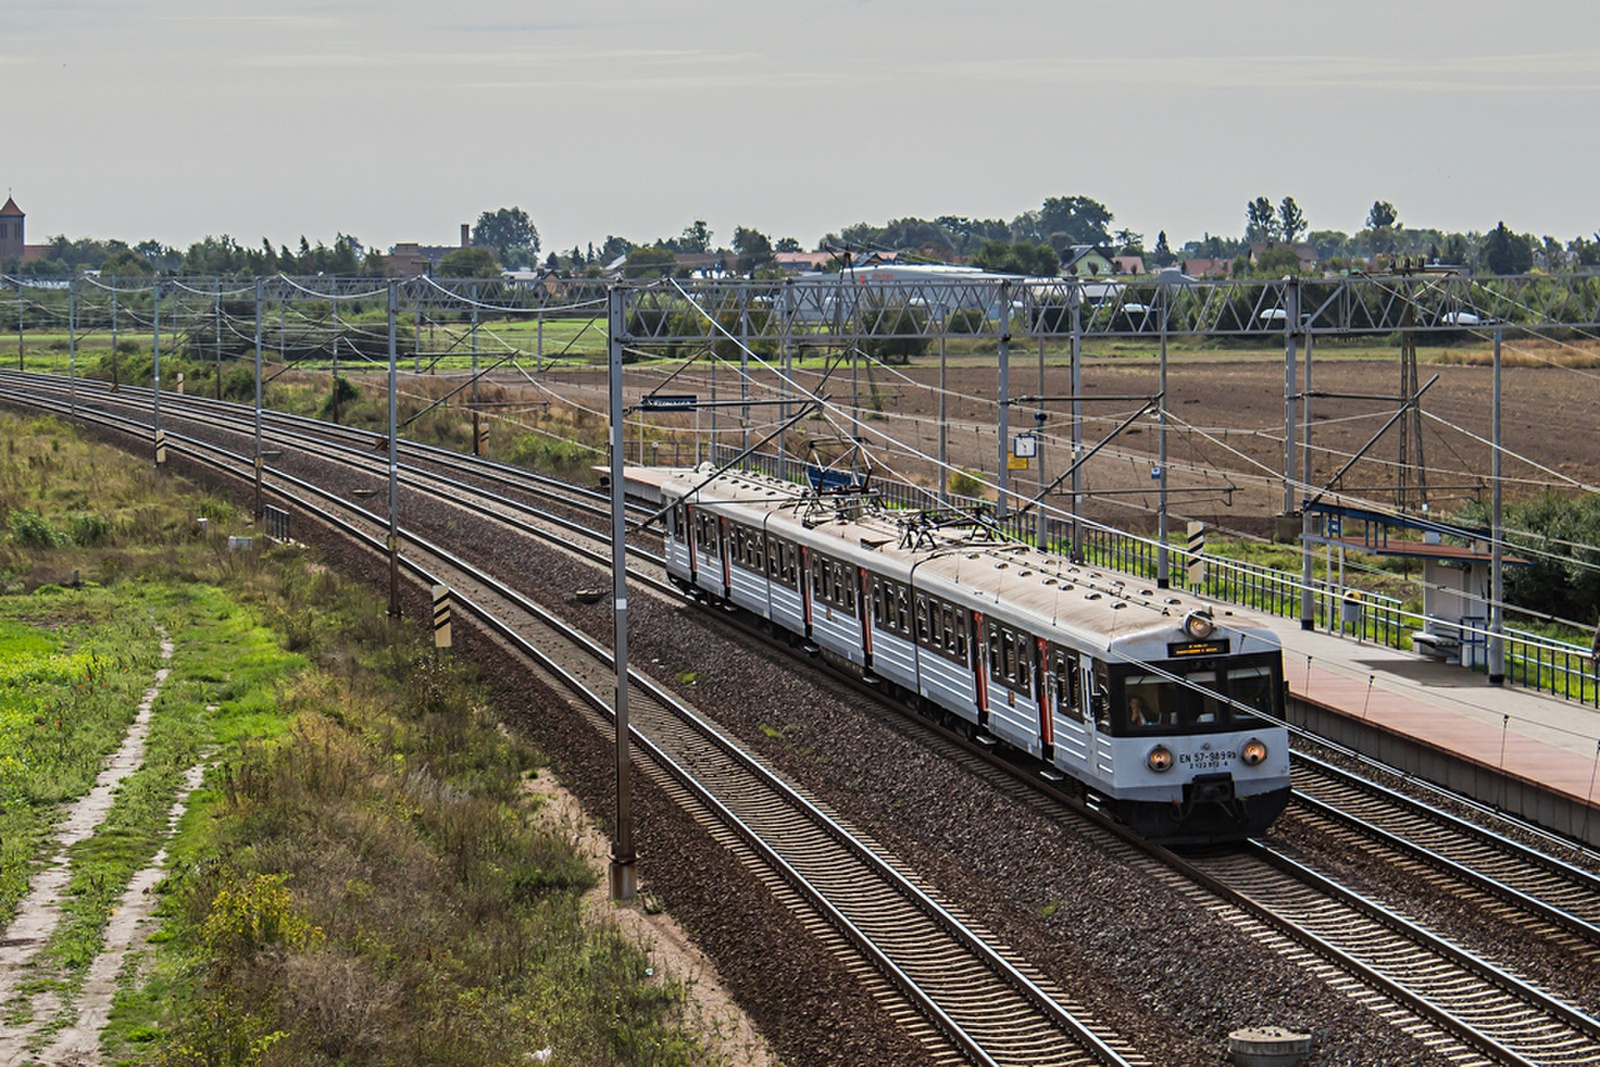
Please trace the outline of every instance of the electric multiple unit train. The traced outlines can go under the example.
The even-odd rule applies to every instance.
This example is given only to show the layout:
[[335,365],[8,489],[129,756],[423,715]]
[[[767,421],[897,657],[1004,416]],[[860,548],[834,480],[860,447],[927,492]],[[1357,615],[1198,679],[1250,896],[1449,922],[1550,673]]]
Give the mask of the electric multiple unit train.
[[628,488],[662,502],[668,574],[684,590],[746,611],[974,738],[1004,742],[1078,781],[1097,804],[1143,836],[1179,845],[1239,839],[1262,831],[1284,808],[1291,792],[1281,653],[1275,634],[1249,617],[1153,587],[1154,583],[1000,540],[982,522],[883,508],[861,492],[821,493],[754,473],[664,468],[628,468]]

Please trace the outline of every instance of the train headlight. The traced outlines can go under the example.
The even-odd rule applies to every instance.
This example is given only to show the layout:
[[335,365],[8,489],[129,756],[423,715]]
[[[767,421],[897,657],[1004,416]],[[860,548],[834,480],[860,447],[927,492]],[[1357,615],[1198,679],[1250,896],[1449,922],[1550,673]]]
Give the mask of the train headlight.
[[1169,770],[1174,764],[1174,758],[1172,752],[1164,746],[1158,745],[1151,749],[1147,756],[1147,765],[1152,771],[1163,773]]
[[1267,758],[1268,752],[1267,746],[1258,739],[1251,738],[1243,747],[1241,751],[1241,756],[1245,764],[1253,767],[1259,765]]
[[1196,611],[1188,614],[1183,625],[1184,631],[1192,638],[1196,640],[1203,640],[1210,637],[1215,629],[1215,624],[1211,615],[1204,612]]

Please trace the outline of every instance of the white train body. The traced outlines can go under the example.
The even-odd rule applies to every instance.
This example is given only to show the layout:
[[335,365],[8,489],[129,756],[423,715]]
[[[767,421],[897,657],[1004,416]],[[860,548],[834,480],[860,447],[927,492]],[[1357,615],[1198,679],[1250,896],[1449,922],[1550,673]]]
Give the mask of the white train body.
[[1280,646],[1271,632],[1246,618],[1155,587],[1153,583],[996,540],[973,526],[934,528],[910,514],[877,509],[856,496],[819,497],[793,485],[755,474],[630,467],[629,488],[659,495],[666,510],[667,569],[678,585],[756,615],[849,668],[884,682],[918,707],[975,736],[991,735],[1079,780],[1124,822],[1152,838],[1176,842],[1215,842],[1259,833],[1283,809],[1290,791]]

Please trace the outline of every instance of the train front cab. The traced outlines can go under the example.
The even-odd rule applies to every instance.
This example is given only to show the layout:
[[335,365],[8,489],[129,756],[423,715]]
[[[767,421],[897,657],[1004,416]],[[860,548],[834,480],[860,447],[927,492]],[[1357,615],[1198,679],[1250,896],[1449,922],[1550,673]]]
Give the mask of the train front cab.
[[1239,839],[1261,833],[1283,810],[1291,796],[1287,729],[1242,709],[1251,708],[1283,720],[1281,653],[1267,652],[1192,660],[1168,660],[1150,664],[1095,664],[1095,701],[1103,793],[1111,799],[1118,818],[1144,836],[1174,844],[1200,844]]

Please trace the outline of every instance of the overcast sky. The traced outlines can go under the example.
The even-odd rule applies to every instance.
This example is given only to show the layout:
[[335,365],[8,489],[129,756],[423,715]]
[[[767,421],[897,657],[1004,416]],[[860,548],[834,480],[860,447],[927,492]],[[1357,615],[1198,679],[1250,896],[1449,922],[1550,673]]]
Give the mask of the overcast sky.
[[947,214],[1010,219],[1053,195],[1088,195],[1108,205],[1120,226],[1178,243],[1206,232],[1238,237],[1249,198],[1295,196],[1313,229],[1359,230],[1374,199],[1393,201],[1405,225],[1485,230],[1503,218],[1513,229],[1570,238],[1600,228],[1600,8],[1593,0],[1342,0],[1338,3],[883,0],[566,0],[441,0],[224,2],[216,0],[0,0],[0,70],[6,103],[0,178],[27,214],[28,236],[154,238],[180,247],[207,234],[291,244],[348,233],[379,249],[403,240],[447,244],[483,210],[518,204],[533,216],[547,251],[619,235],[638,241],[673,235],[702,217],[724,244],[741,224],[812,247],[824,233],[860,221]]

